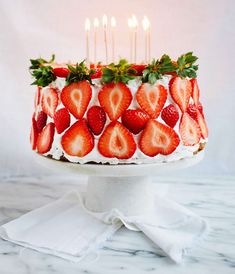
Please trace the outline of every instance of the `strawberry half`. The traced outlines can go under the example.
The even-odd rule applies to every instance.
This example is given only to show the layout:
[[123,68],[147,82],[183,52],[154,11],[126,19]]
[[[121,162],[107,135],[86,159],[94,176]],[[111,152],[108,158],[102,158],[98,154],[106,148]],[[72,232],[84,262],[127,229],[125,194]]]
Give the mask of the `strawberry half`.
[[95,135],[99,135],[102,131],[106,122],[106,114],[103,109],[102,107],[98,106],[93,106],[88,110],[87,115],[88,124],[90,128]]
[[127,109],[122,116],[122,122],[125,127],[131,132],[134,134],[138,134],[141,130],[143,130],[147,122],[150,118],[148,114],[140,109]]
[[197,121],[197,116],[198,110],[194,104],[189,104],[188,109],[187,107],[187,112],[193,119]]
[[54,114],[58,104],[58,95],[56,89],[50,88],[48,88],[43,90],[42,101],[42,109],[46,114],[52,118],[53,118]]
[[70,115],[67,109],[66,108],[62,108],[62,109],[57,110],[54,116],[54,121],[56,130],[59,135],[61,133],[70,126]]
[[136,98],[138,103],[143,110],[151,116],[149,117],[154,118],[154,119],[158,117],[162,109],[163,108],[167,98],[167,91],[163,86],[158,84],[152,85],[148,83],[143,83],[139,88],[136,94]]
[[204,116],[203,107],[200,101],[198,104],[198,109],[204,118]]
[[53,70],[54,74],[58,77],[65,78],[68,76],[69,72],[68,68],[64,67],[54,67]]
[[171,104],[169,105],[162,110],[161,115],[162,120],[169,126],[173,128],[174,128],[174,127],[178,121],[179,119],[179,113],[178,111],[173,104]]
[[132,135],[121,123],[117,121],[113,121],[106,127],[98,142],[98,149],[101,154],[106,157],[110,158],[127,159],[131,157],[135,153],[136,149],[136,144],[134,139]]
[[32,124],[30,134],[30,141],[32,149],[34,150],[36,149],[38,134],[37,127],[37,123],[34,117],[32,119]]
[[204,118],[200,111],[198,111],[197,114],[197,119],[199,126],[201,130],[201,135],[204,139],[208,137],[208,128]]
[[47,117],[46,113],[45,113],[42,111],[41,110],[38,114],[37,119],[37,129],[39,134],[45,126],[47,122]]
[[43,154],[48,152],[51,148],[53,142],[55,130],[54,122],[53,124],[52,122],[48,124],[47,125],[42,131],[39,135],[37,141],[37,149],[39,153]]
[[62,137],[61,142],[62,147],[65,152],[69,155],[72,156],[83,157],[86,155],[93,149],[94,145],[94,138],[88,127],[85,119],[76,122],[66,131]]
[[175,150],[178,146],[180,142],[180,140],[177,134],[172,128],[165,125],[155,120],[151,119],[152,120],[149,120],[144,130],[141,135],[139,142],[139,147],[142,152],[146,155],[152,157],[153,157],[159,154],[168,155],[175,151]]
[[110,83],[104,86],[103,87],[100,91],[98,95],[98,97],[100,104],[103,108],[111,120],[117,120],[124,112],[129,106],[132,100],[132,95],[129,89],[124,83],[120,82],[116,84]]
[[63,88],[63,89],[61,93],[61,100],[64,105],[74,117],[78,119],[82,119],[92,96],[92,90],[90,85],[86,80],[75,83],[73,83]]
[[41,92],[41,87],[38,86],[36,92],[35,91],[34,104],[35,108],[40,104]]
[[199,143],[201,135],[201,131],[199,126],[197,122],[187,113],[184,113],[181,119],[180,125],[179,129],[182,140],[184,145],[187,146],[192,146]]
[[177,77],[173,77],[170,81],[169,86],[170,92],[173,99],[178,105],[183,113],[184,112],[185,112],[188,106],[190,98],[192,91],[192,87],[191,82],[187,79],[181,79],[178,75]]
[[197,80],[198,79],[194,78],[189,81],[191,81],[192,89],[192,96],[195,106],[198,107],[199,105],[199,100],[200,92]]

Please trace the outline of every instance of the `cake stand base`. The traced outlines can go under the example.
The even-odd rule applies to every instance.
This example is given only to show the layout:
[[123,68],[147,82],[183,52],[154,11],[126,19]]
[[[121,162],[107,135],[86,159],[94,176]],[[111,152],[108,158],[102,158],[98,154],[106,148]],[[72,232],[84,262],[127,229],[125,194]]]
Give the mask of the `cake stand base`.
[[[151,176],[163,175],[167,174],[169,176],[171,171],[189,167],[196,164],[204,158],[204,151],[201,151],[192,157],[172,162],[166,163],[140,164],[105,165],[97,164],[77,164],[55,160],[36,154],[36,158],[38,162],[48,168],[65,171],[78,175],[88,175],[88,180],[87,189],[85,197],[85,205],[90,211],[97,212],[105,212],[115,208],[126,214],[126,216],[143,214],[151,209],[153,205],[153,192],[151,186]],[[156,177],[156,182],[158,181]]]

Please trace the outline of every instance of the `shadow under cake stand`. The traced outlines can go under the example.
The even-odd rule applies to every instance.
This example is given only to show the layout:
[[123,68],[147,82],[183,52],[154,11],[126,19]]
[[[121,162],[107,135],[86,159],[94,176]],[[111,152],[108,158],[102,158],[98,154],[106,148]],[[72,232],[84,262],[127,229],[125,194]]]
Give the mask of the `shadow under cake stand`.
[[125,164],[113,165],[91,164],[79,164],[54,160],[36,153],[35,155],[37,162],[46,167],[55,170],[60,170],[75,174],[75,175],[84,175],[88,176],[88,180],[87,189],[85,197],[85,204],[88,209],[95,212],[105,212],[115,208],[128,215],[136,215],[143,214],[152,208],[154,200],[151,185],[151,176],[154,176],[168,174],[172,171],[193,166],[202,160],[204,156],[204,151],[201,151],[192,157],[170,162],[163,163],[141,164]]

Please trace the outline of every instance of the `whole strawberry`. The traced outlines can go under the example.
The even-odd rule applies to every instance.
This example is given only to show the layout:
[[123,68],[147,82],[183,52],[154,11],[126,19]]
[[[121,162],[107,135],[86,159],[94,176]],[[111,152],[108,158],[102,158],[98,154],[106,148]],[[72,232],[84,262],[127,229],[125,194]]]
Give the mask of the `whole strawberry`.
[[125,111],[122,117],[122,122],[125,127],[131,132],[134,134],[138,134],[139,132],[143,130],[147,122],[150,118],[148,114],[140,109],[129,109]]
[[62,133],[62,132],[70,126],[70,115],[67,109],[66,108],[62,108],[62,109],[57,110],[54,116],[54,120],[55,126],[56,129],[58,134]]
[[103,109],[102,107],[98,106],[93,106],[88,110],[87,114],[87,118],[88,124],[90,128],[94,134],[94,135],[98,135],[101,134],[102,131],[106,122],[106,114]]
[[169,126],[173,129],[179,119],[179,114],[177,110],[173,104],[171,104],[169,105],[162,110],[161,117],[164,122]]

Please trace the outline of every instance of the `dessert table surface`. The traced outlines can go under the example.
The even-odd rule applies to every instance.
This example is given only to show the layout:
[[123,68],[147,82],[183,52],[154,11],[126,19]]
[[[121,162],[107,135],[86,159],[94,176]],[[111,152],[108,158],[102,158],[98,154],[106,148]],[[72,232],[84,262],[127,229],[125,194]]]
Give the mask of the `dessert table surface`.
[[[235,274],[235,178],[231,177],[215,178],[185,178],[181,179],[160,177],[152,180],[169,186],[169,197],[207,219],[210,224],[211,230],[205,241],[196,245],[192,252],[188,254],[182,265],[176,265],[169,259],[149,240],[140,232],[135,232],[122,228],[115,234],[113,238],[107,241],[102,249],[100,249],[96,256],[89,256],[79,263],[71,263],[62,259],[30,250],[0,239],[0,274],[50,274],[54,273],[73,274],[81,273],[98,274],[123,273],[127,274],[152,273],[172,273],[177,274],[212,273]],[[0,225],[5,223],[29,211],[51,202],[74,189],[85,190],[86,177],[80,177],[76,179],[66,176],[28,177],[20,177],[5,177],[0,179]]]

